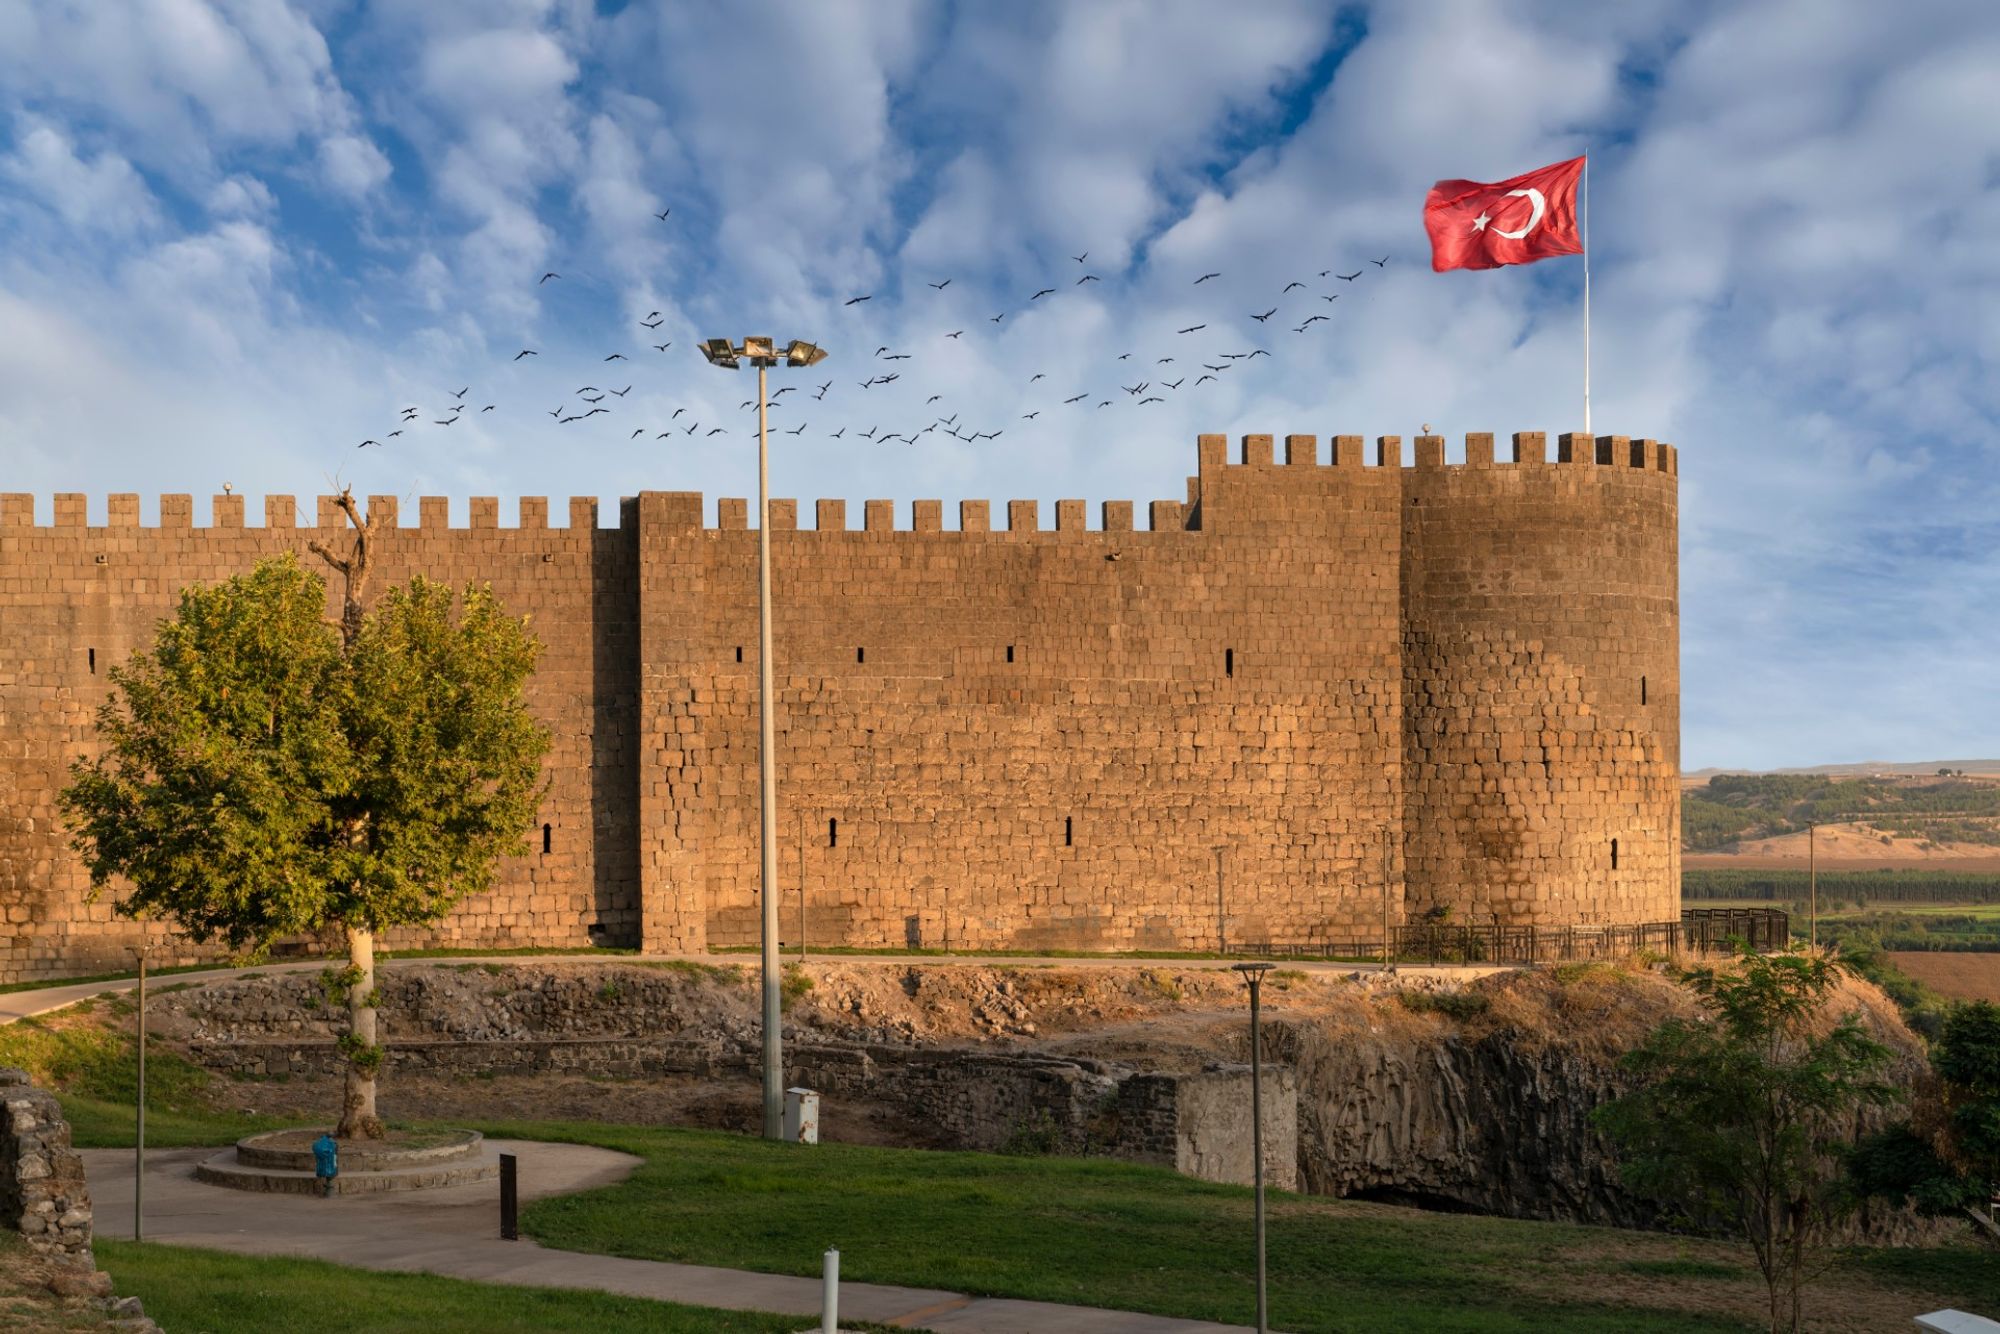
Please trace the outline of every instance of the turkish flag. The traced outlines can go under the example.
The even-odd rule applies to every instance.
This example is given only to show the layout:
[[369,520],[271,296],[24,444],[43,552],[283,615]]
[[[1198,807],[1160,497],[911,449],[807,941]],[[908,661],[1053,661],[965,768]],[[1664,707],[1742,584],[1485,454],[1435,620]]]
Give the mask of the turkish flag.
[[1496,183],[1439,180],[1427,195],[1423,219],[1432,244],[1434,271],[1481,269],[1532,262],[1549,257],[1582,253],[1576,217],[1576,192],[1586,159],[1579,157]]

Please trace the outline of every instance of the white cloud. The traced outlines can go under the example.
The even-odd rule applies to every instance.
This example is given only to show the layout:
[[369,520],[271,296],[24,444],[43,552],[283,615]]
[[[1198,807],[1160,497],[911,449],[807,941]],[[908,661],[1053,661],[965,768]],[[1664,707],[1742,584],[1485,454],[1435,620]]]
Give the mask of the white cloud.
[[12,153],[0,159],[0,174],[73,226],[123,235],[138,231],[155,222],[158,210],[150,189],[128,160],[107,149],[88,161],[78,155],[70,139],[54,125],[30,118]]
[[391,169],[389,161],[374,144],[364,137],[352,134],[338,134],[323,140],[319,148],[319,163],[322,179],[334,192],[352,199],[362,199],[388,179]]

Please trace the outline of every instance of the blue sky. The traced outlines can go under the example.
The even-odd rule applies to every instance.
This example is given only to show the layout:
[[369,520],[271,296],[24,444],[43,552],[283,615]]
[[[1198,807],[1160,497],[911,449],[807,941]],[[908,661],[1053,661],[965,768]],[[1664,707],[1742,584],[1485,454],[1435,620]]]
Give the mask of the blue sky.
[[[1580,428],[1580,263],[1431,275],[1420,204],[1434,178],[1496,179],[1590,152],[1595,428],[1674,441],[1682,453],[1684,759],[1689,768],[2000,755],[2000,374],[2000,9],[1981,0],[1751,0],[1738,4],[1413,3],[589,4],[520,0],[138,0],[116,5],[27,1],[0,10],[0,489],[52,493],[167,492],[377,492],[466,495],[622,495],[648,489],[754,494],[751,391],[695,356],[697,338],[758,332],[820,341],[834,356],[772,415],[776,495],[912,498],[1178,498],[1199,432],[1416,433]],[[1238,342],[1275,352],[1198,384],[1128,396],[1119,386],[1175,379]],[[597,417],[564,425],[582,385],[632,389]],[[964,434],[881,445],[858,437],[916,430],[950,410]],[[440,428],[461,386],[478,410]]]

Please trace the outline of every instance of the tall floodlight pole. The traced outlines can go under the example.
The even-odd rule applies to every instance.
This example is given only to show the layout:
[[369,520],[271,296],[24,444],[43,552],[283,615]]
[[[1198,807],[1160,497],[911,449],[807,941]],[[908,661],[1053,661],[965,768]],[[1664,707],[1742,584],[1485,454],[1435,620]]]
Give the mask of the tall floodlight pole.
[[1269,1334],[1266,1280],[1264,1161],[1262,1148],[1260,1004],[1260,988],[1264,974],[1275,966],[1267,962],[1233,964],[1233,969],[1243,974],[1250,990],[1253,1139],[1254,1220],[1256,1263],[1256,1328],[1259,1334]]
[[748,359],[758,372],[758,456],[759,514],[758,529],[760,789],[761,917],[763,1134],[768,1140],[783,1138],[783,1104],[778,905],[772,642],[769,541],[767,369],[776,363],[805,368],[826,358],[824,349],[795,339],[781,352],[770,337],[747,337],[737,346],[724,339],[708,339],[701,348],[709,363],[733,371]]

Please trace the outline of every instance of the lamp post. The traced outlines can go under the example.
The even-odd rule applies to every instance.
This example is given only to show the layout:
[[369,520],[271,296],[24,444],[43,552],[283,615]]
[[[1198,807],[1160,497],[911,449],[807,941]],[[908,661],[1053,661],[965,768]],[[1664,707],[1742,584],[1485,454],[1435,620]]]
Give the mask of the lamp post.
[[1260,1021],[1260,989],[1263,975],[1275,966],[1268,961],[1234,964],[1233,969],[1244,975],[1250,991],[1251,1011],[1251,1057],[1252,1079],[1254,1212],[1256,1263],[1256,1328],[1260,1334],[1269,1334],[1266,1283],[1264,1168],[1262,1148]]
[[759,520],[758,524],[760,792],[761,908],[763,1131],[765,1139],[783,1138],[783,1094],[778,946],[778,908],[776,811],[769,555],[767,369],[775,363],[804,368],[825,359],[824,349],[795,339],[780,352],[770,337],[746,337],[739,346],[726,339],[709,339],[701,345],[703,354],[712,365],[735,371],[745,359],[756,366],[758,378],[758,430]]

